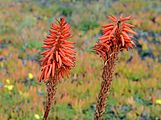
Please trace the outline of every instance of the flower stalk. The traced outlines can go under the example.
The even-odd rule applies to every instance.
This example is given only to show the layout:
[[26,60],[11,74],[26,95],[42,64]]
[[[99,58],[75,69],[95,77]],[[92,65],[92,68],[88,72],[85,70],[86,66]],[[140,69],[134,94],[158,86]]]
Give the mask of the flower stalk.
[[67,41],[70,37],[71,39],[70,26],[66,21],[64,17],[63,17],[59,20],[57,20],[58,24],[54,23],[51,24],[50,34],[47,37],[44,41],[44,45],[42,46],[45,50],[40,54],[44,56],[40,61],[41,63],[41,72],[39,80],[40,82],[42,81],[46,83],[47,93],[48,91],[46,102],[46,104],[44,116],[43,120],[47,120],[50,109],[53,102],[55,103],[56,86],[60,79],[61,79],[66,76],[69,77],[69,73],[71,68],[75,66],[75,60],[76,60],[75,56],[74,45],[73,47],[74,42]]
[[108,16],[108,18],[113,22],[103,26],[103,36],[100,37],[94,48],[94,49],[98,55],[100,55],[104,62],[102,77],[103,80],[101,84],[101,88],[100,92],[98,96],[96,108],[94,116],[94,120],[100,120],[102,119],[102,115],[105,110],[106,104],[106,100],[110,93],[110,89],[112,81],[112,77],[114,69],[115,64],[118,57],[119,52],[123,50],[124,49],[128,50],[129,48],[133,48],[133,47],[135,44],[131,39],[134,37],[129,35],[129,34],[133,35],[137,35],[138,34],[131,29],[131,28],[135,27],[134,26],[125,22],[133,17],[130,16],[126,17],[119,16],[121,17],[118,18],[114,16]]
[[47,93],[46,103],[44,116],[44,120],[47,120],[48,116],[52,103],[54,103],[55,105],[56,100],[55,96],[56,92],[57,78],[56,77],[52,80],[48,81],[48,83],[46,83]]

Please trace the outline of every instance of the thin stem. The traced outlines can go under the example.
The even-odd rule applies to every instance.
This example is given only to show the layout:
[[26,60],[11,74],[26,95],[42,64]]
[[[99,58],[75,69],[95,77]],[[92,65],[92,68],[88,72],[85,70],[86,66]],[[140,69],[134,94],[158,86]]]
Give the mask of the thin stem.
[[94,117],[94,120],[100,120],[102,119],[102,115],[105,110],[106,102],[106,100],[110,93],[110,89],[112,81],[112,76],[115,64],[115,62],[117,59],[118,53],[118,49],[113,49],[115,50],[111,50],[113,51],[109,53],[112,53],[108,55],[108,58],[106,62],[105,63],[103,70],[102,76],[103,80],[101,84],[101,88],[98,98],[97,102],[96,109]]
[[43,120],[47,120],[49,113],[52,103],[56,104],[55,103],[55,99],[56,100],[55,96],[56,92],[57,78],[58,77],[54,77],[54,78],[48,81],[48,83],[46,83],[47,91],[48,92],[46,102],[45,111],[44,115]]

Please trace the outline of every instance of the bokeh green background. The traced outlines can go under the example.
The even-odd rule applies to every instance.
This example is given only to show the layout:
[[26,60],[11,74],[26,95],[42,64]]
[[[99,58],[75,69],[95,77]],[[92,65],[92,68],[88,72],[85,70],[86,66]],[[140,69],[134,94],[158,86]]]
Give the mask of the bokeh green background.
[[111,89],[111,93],[107,101],[106,111],[103,115],[103,120],[161,120],[161,0],[0,0],[0,120],[35,120],[42,119],[46,93],[45,84],[37,82],[40,70],[40,66],[38,61],[41,57],[39,54],[42,50],[41,46],[50,28],[50,23],[55,22],[55,18],[60,18],[61,16],[65,16],[71,25],[73,37],[70,40],[76,42],[77,60],[76,67],[71,72],[70,79],[64,78],[57,87],[58,87],[56,96],[57,100],[56,105],[51,110],[49,116],[49,120],[92,120],[94,115],[96,100],[100,88],[101,78],[101,74],[103,66],[103,62],[99,57],[99,56],[92,52],[92,47],[101,35],[101,26],[109,22],[105,16],[114,15],[118,16],[122,14],[125,16],[132,15],[134,19],[128,22],[135,25],[138,36],[135,36],[136,47],[132,50],[120,53],[116,66]]

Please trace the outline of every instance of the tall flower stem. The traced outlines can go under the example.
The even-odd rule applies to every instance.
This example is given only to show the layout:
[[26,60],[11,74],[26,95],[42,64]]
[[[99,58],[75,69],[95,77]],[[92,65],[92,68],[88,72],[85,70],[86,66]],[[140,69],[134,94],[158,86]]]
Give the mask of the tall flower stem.
[[103,80],[101,85],[101,89],[98,97],[95,114],[94,115],[94,120],[101,120],[102,115],[105,110],[106,100],[109,95],[112,81],[112,76],[114,69],[115,63],[118,57],[119,52],[125,49],[128,50],[129,48],[133,48],[134,45],[135,47],[135,43],[132,41],[133,35],[137,35],[137,33],[131,29],[135,27],[134,26],[130,24],[129,24],[125,22],[129,20],[133,17],[129,16],[127,17],[123,17],[122,15],[118,18],[114,16],[108,16],[108,19],[112,21],[111,23],[107,24],[102,26],[103,30],[103,34],[99,39],[94,48],[94,49],[98,55],[102,56],[101,57],[104,61],[104,66],[102,76]]
[[45,39],[43,43],[45,44],[41,47],[45,49],[44,50],[41,54],[44,57],[40,59],[41,65],[41,73],[39,79],[40,83],[42,80],[45,84],[46,82],[47,93],[47,97],[45,109],[44,118],[42,119],[47,120],[50,109],[53,102],[55,103],[56,86],[59,80],[65,77],[69,77],[70,72],[71,68],[75,66],[75,62],[76,60],[75,56],[76,52],[74,51],[74,47],[73,44],[75,43],[67,40],[72,37],[71,33],[70,32],[70,26],[66,21],[64,17],[63,17],[59,19],[61,20],[57,20],[57,23],[52,23],[51,25],[51,29],[49,30],[49,34]]
[[56,96],[56,89],[57,81],[57,77],[55,77],[46,83],[47,93],[46,102],[45,111],[43,119],[46,120],[47,120],[50,109],[53,103],[54,105],[56,100],[55,94]]
[[105,111],[106,101],[107,97],[109,96],[111,84],[112,82],[112,76],[116,60],[117,60],[118,53],[118,49],[116,47],[113,52],[111,51],[110,53],[112,54],[108,55],[107,60],[105,63],[103,70],[102,76],[103,80],[101,84],[101,89],[99,94],[97,103],[96,108],[95,114],[94,116],[94,120],[101,120],[102,113]]

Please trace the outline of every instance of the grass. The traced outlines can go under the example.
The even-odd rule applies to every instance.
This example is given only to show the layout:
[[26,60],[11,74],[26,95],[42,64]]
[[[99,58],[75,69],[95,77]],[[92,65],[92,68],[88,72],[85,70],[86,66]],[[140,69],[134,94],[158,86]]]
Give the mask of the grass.
[[[57,93],[57,103],[52,109],[49,115],[49,120],[55,119],[68,120],[74,119],[87,120],[93,119],[96,101],[97,96],[100,88],[101,78],[102,63],[99,57],[92,52],[92,46],[94,45],[101,33],[101,25],[108,22],[106,15],[123,13],[125,15],[133,15],[135,19],[130,21],[138,27],[136,29],[140,35],[136,39],[137,47],[132,51],[121,53],[118,60],[115,73],[110,96],[107,102],[106,111],[103,116],[103,119],[108,119],[115,120],[124,119],[161,120],[161,114],[160,104],[155,101],[161,100],[160,91],[161,93],[161,81],[160,77],[161,73],[160,55],[161,51],[161,22],[160,5],[159,1],[129,0],[114,1],[110,0],[96,1],[79,1],[71,2],[68,0],[62,0],[62,2],[54,2],[50,0],[48,2],[44,3],[38,1],[30,2],[25,1],[21,2],[18,0],[13,1],[9,0],[1,0],[0,3],[0,56],[0,119],[6,120],[10,119],[15,120],[33,120],[42,119],[46,92],[45,85],[38,82],[38,78],[40,69],[38,60],[40,57],[41,46],[50,26],[50,24],[54,19],[63,15],[67,17],[68,22],[72,25],[73,38],[70,40],[76,42],[77,60],[76,67],[71,72],[70,79],[64,78],[58,86]],[[152,53],[154,57],[150,57]],[[150,50],[148,54],[144,55]]]

